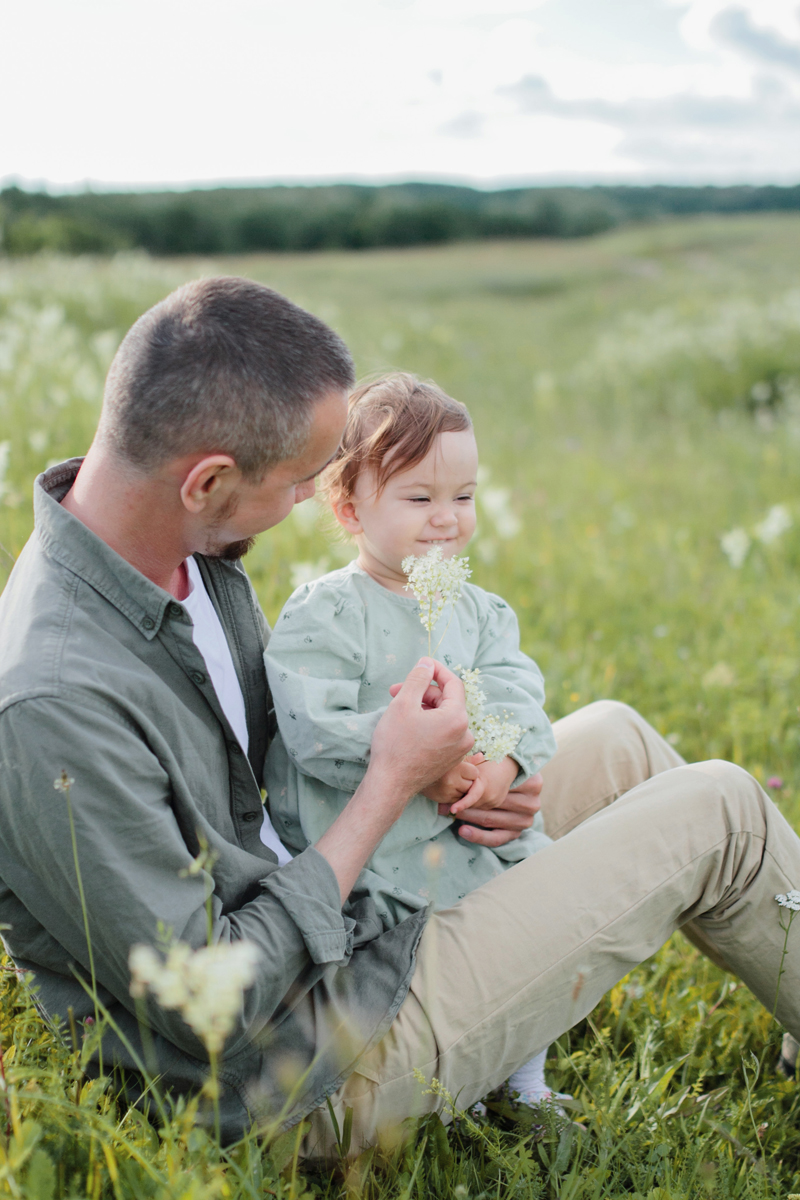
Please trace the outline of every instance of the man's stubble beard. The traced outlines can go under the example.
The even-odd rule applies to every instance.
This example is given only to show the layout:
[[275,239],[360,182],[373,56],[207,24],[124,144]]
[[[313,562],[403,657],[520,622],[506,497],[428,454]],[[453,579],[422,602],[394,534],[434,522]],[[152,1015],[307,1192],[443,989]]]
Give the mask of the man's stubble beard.
[[206,557],[216,558],[224,561],[233,562],[240,560],[252,549],[256,541],[256,535],[228,543],[215,542],[214,537],[214,532],[231,517],[236,513],[239,501],[235,495],[231,495],[217,514],[214,524],[209,531],[209,545],[205,553]]
[[212,550],[208,556],[230,562],[238,561],[246,555],[253,547],[257,539],[254,535],[250,537],[226,544]]

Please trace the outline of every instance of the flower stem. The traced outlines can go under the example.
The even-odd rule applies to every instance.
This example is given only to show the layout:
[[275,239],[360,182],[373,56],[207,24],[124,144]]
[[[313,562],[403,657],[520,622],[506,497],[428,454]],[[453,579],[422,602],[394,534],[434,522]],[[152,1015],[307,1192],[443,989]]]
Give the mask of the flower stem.
[[221,1130],[219,1096],[218,1059],[217,1052],[209,1050],[210,1073],[211,1079],[212,1098],[214,1110],[214,1124],[215,1138],[218,1148],[221,1144]]
[[0,1038],[0,1082],[2,1086],[6,1120],[5,1136],[7,1144],[10,1140],[12,1131],[11,1111],[8,1090],[8,1086],[5,1068],[2,1040]]

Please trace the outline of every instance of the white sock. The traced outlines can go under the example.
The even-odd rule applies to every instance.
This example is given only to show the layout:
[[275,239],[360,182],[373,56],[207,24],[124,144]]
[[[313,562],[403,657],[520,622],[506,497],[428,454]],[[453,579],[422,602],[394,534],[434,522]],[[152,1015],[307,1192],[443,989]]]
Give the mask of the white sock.
[[510,1076],[508,1083],[510,1090],[517,1093],[524,1104],[537,1104],[553,1095],[545,1080],[544,1074],[547,1048],[523,1065]]

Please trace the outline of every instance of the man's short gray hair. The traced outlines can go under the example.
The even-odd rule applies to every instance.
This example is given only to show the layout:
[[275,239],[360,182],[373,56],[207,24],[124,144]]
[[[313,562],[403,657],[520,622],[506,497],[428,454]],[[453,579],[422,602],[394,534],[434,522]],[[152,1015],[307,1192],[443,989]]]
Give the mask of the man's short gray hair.
[[144,314],[127,333],[111,365],[106,384],[99,433],[100,440],[124,460],[148,472],[177,457],[196,452],[229,454],[246,477],[259,478],[275,463],[298,456],[306,443],[316,403],[327,393],[349,389],[354,381],[353,361],[343,341],[322,321],[266,286],[241,278],[219,277],[186,284]]

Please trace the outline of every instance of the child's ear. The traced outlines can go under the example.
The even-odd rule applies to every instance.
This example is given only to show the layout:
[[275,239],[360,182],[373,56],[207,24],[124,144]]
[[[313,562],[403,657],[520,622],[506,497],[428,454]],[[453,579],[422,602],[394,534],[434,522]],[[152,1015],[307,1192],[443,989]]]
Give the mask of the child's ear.
[[355,504],[352,498],[348,499],[332,502],[332,506],[334,514],[338,522],[346,531],[352,535],[358,534],[362,532],[362,528],[361,523],[357,515]]

